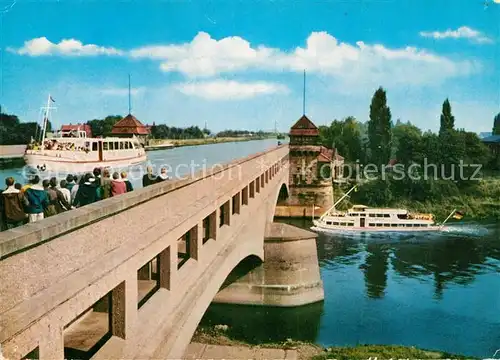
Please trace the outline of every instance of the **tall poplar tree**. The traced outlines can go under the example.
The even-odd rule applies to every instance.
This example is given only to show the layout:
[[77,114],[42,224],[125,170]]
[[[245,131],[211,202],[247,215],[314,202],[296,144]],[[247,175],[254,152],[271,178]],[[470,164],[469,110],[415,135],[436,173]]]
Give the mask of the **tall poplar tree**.
[[439,135],[442,136],[446,132],[454,130],[454,126],[455,120],[454,116],[452,114],[451,106],[449,101],[450,100],[446,99],[443,104],[442,107],[442,113],[440,119],[440,126]]
[[500,113],[499,113],[495,116],[494,120],[494,124],[492,134],[495,135],[500,135]]
[[368,130],[369,146],[371,153],[371,161],[378,165],[385,165],[389,162],[391,154],[391,139],[392,133],[391,128],[392,126],[390,109],[387,104],[386,91],[380,86],[373,95],[370,107],[370,119],[368,122]]

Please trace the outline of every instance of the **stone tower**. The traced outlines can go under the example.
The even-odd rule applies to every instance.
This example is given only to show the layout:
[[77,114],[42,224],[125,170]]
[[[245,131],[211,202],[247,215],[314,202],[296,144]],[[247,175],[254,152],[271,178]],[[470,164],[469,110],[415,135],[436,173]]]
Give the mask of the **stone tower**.
[[290,205],[316,205],[325,208],[330,208],[333,204],[333,200],[332,173],[337,177],[341,172],[343,165],[343,158],[334,150],[319,145],[319,130],[307,116],[303,115],[291,128],[289,135],[290,139],[289,147],[290,155],[289,161],[290,163],[289,179],[290,189]]

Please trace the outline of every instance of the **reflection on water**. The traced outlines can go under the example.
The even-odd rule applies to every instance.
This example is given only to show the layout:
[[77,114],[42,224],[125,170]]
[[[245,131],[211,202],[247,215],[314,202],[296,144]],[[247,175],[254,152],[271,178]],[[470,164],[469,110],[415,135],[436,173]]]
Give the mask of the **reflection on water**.
[[[360,344],[397,344],[444,351],[479,357],[491,357],[500,344],[500,224],[482,225],[464,223],[449,226],[446,232],[431,234],[380,234],[372,235],[348,234],[336,235],[320,233],[317,242],[318,254],[325,291],[325,299],[320,316],[309,319],[309,326],[303,326],[298,333],[293,326],[280,326],[279,322],[302,321],[303,315],[300,308],[288,309],[286,314],[272,309],[267,310],[243,307],[228,313],[221,309],[219,316],[210,311],[203,320],[229,324],[235,316],[239,319],[237,323],[256,323],[260,325],[237,330],[238,337],[244,339],[268,339],[274,341],[289,338],[312,339],[324,346],[344,346]],[[290,224],[308,229],[311,221],[287,221]],[[266,323],[257,320],[256,312],[265,315]],[[217,305],[223,309],[232,309],[223,305]],[[317,327],[311,325],[314,321],[318,322]]]
[[229,326],[229,331],[228,335],[237,339],[242,339],[253,344],[258,344],[268,342],[277,342],[286,341],[288,337],[297,340],[314,342],[318,336],[320,320],[323,310],[323,302],[318,303],[296,308],[275,308],[255,306],[241,306],[217,304],[212,304],[205,314],[201,322],[202,325],[212,326],[219,324],[224,324]]

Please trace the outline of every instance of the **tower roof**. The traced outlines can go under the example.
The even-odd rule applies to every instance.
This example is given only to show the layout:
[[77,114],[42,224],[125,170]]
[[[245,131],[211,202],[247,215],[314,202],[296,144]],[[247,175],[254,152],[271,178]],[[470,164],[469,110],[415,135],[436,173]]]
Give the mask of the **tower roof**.
[[319,131],[315,124],[305,115],[304,115],[291,127],[290,134],[290,135],[309,136],[317,136],[319,135]]
[[142,124],[135,116],[129,114],[119,121],[113,126],[111,134],[126,134],[147,135],[150,133],[147,127]]

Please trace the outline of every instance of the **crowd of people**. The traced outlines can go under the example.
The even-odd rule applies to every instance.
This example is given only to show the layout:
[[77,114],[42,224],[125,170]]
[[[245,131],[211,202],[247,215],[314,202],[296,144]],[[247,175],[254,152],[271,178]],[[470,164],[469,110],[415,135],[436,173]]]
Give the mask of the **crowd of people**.
[[[115,172],[111,174],[109,170],[97,168],[93,172],[78,176],[69,174],[65,179],[59,181],[54,177],[42,181],[38,175],[33,175],[27,184],[23,185],[15,181],[14,177],[8,177],[5,181],[6,188],[0,195],[0,226],[2,231],[14,228],[30,222],[35,222],[54,215],[128,192],[133,191],[133,185],[127,178],[127,172]],[[143,176],[142,183],[144,187],[169,179],[166,168],[162,168],[158,176],[154,175],[152,168],[148,166],[147,173]]]

